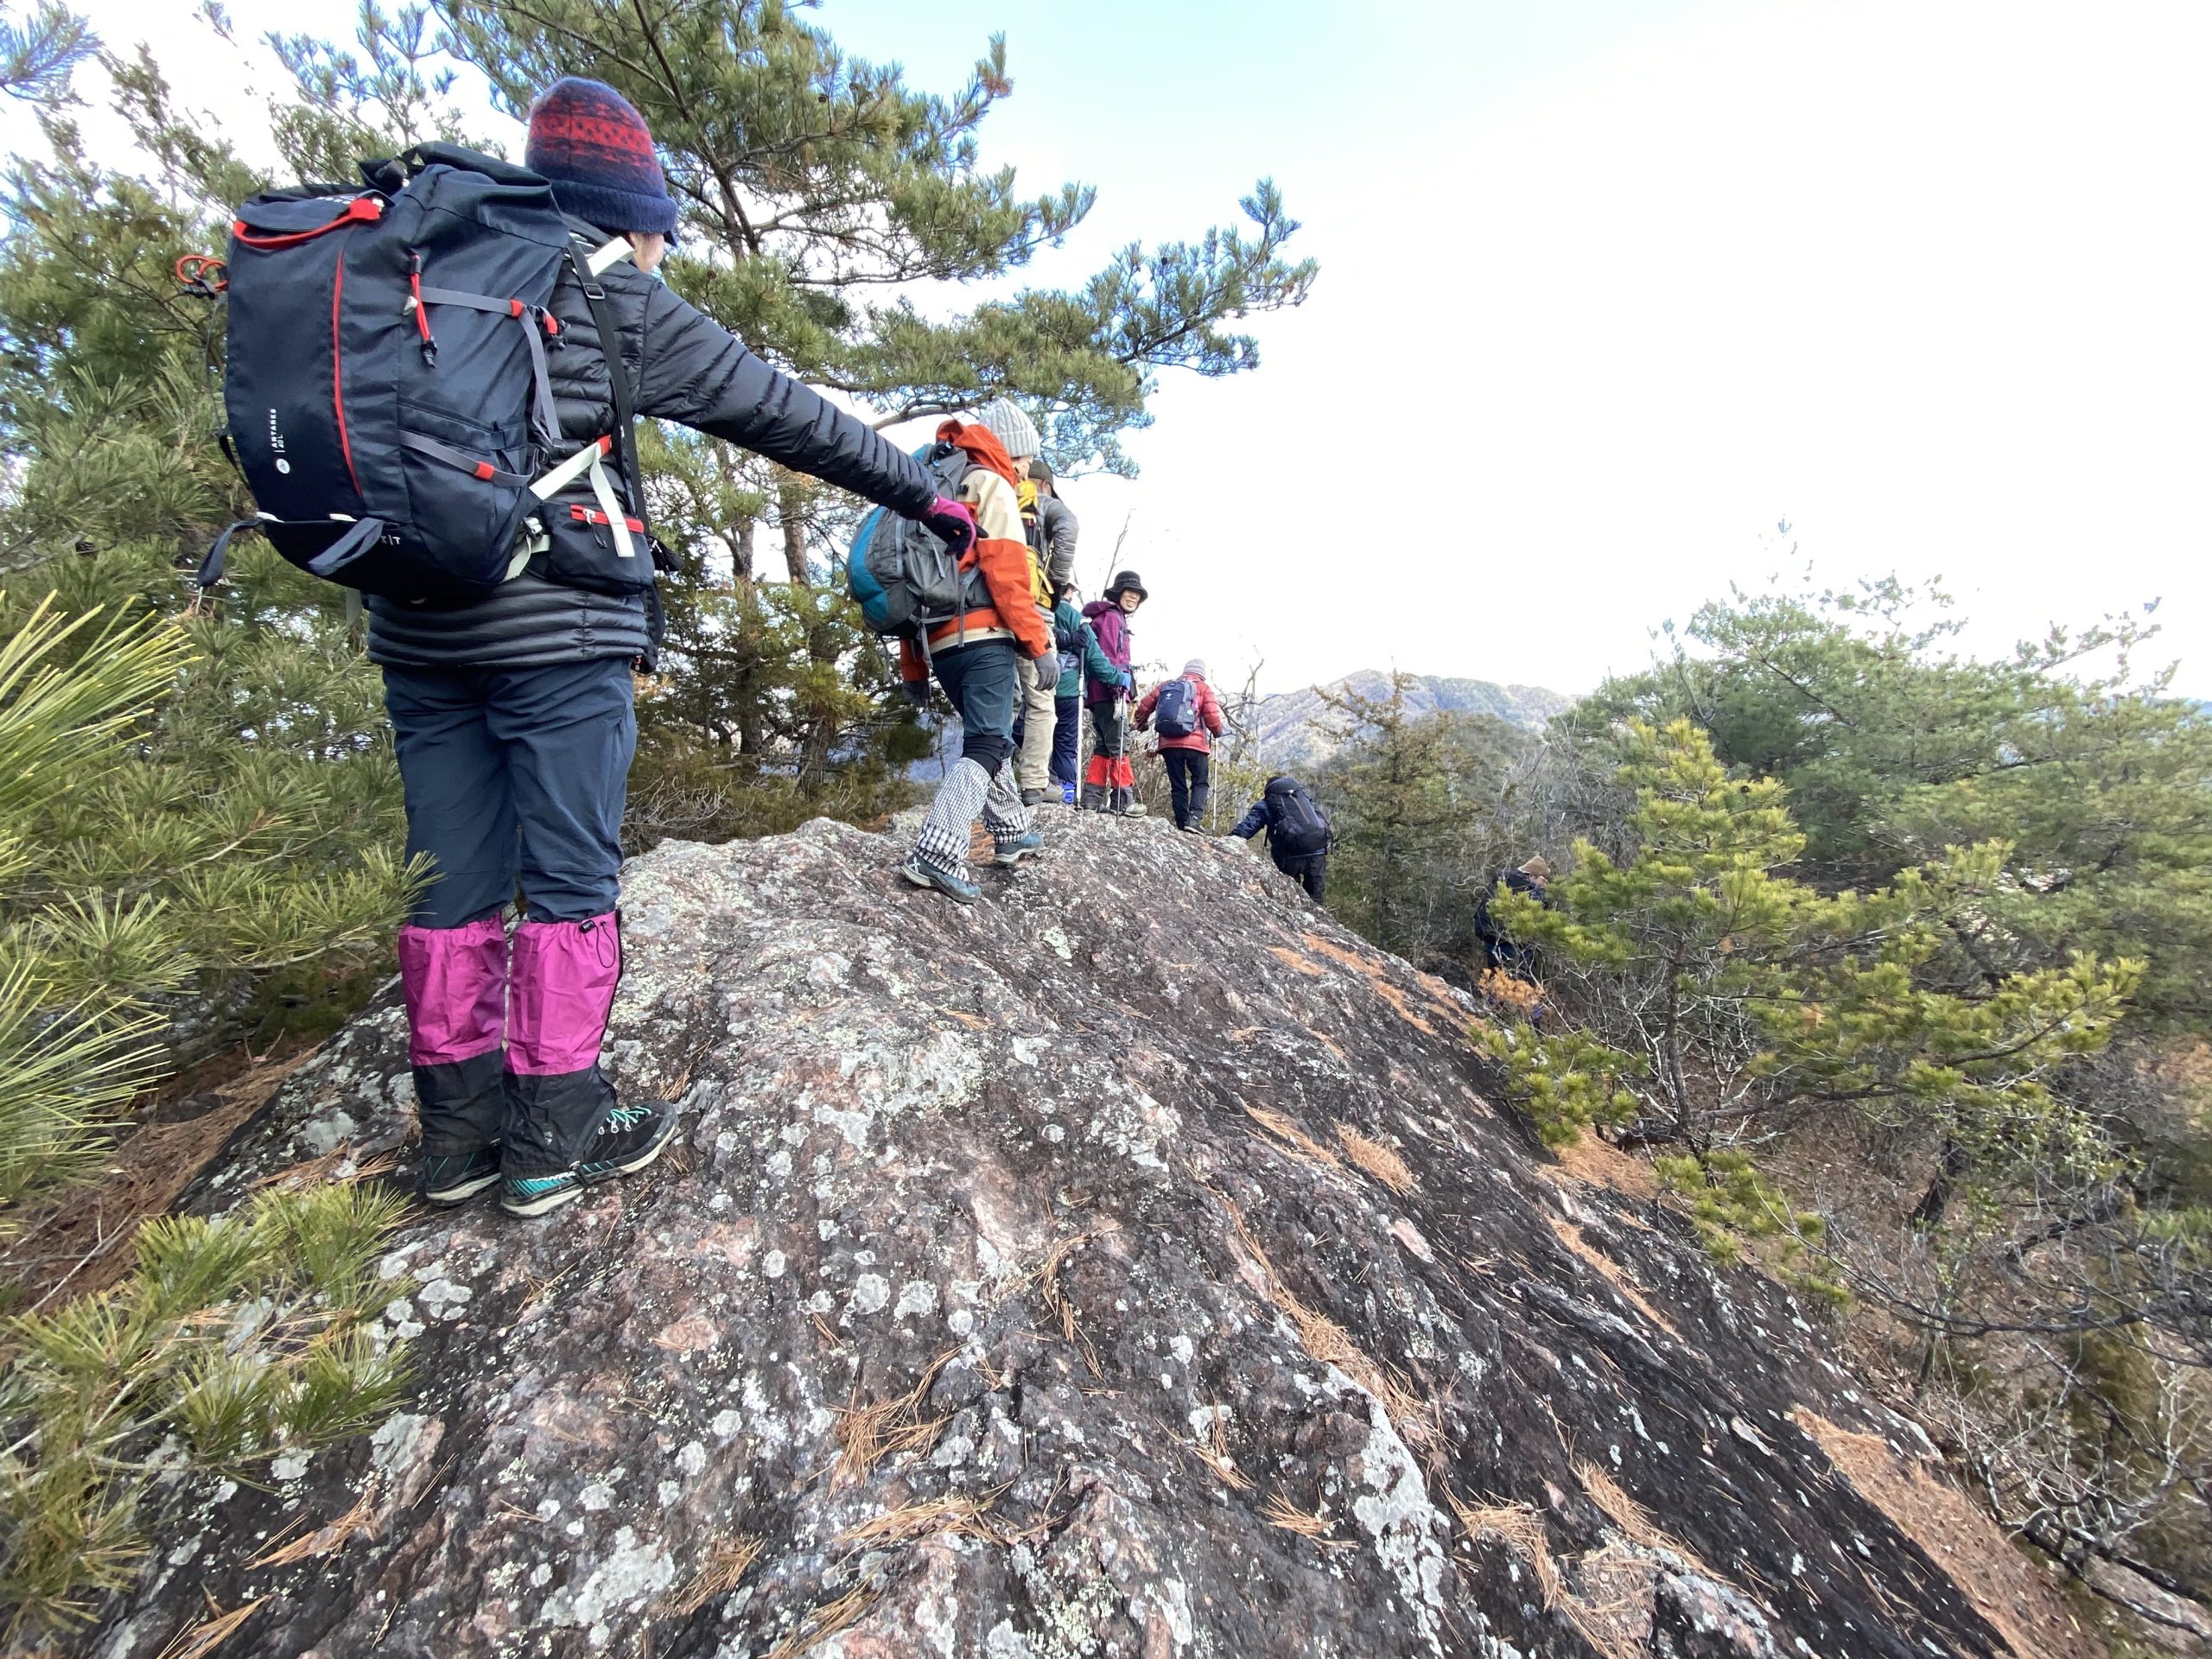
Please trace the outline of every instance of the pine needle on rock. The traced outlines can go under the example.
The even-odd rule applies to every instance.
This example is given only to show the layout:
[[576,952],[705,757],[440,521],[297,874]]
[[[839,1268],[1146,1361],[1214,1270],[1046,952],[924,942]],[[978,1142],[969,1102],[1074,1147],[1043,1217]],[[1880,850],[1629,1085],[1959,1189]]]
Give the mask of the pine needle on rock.
[[735,1534],[711,1541],[699,1567],[683,1589],[664,1605],[667,1612],[676,1618],[688,1618],[712,1600],[734,1590],[763,1553],[760,1541],[747,1534]]
[[1356,1166],[1376,1179],[1394,1193],[1402,1194],[1412,1192],[1417,1185],[1409,1167],[1396,1150],[1346,1124],[1338,1123],[1336,1132],[1348,1158]]
[[957,1349],[938,1357],[908,1393],[869,1407],[853,1405],[838,1408],[835,1434],[842,1451],[834,1470],[836,1484],[863,1480],[886,1457],[923,1451],[932,1446],[950,1417],[921,1418],[921,1406],[941,1370],[957,1355]]

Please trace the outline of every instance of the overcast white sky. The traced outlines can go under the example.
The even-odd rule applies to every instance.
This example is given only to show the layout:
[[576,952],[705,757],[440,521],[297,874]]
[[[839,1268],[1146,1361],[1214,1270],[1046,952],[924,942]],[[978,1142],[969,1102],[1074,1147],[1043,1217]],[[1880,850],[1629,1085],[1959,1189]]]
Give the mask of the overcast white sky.
[[[1263,368],[1219,384],[1169,376],[1133,449],[1141,478],[1070,481],[1093,582],[1126,520],[1127,556],[1155,595],[1137,622],[1141,654],[1173,664],[1202,654],[1226,682],[1262,655],[1268,690],[1383,665],[1581,690],[1646,658],[1650,627],[1718,592],[1815,562],[1822,578],[1942,575],[1975,619],[1980,647],[2154,601],[2184,688],[2212,696],[2212,564],[2202,502],[2212,440],[2211,8],[2196,0],[2124,0],[2094,7],[2024,0],[1422,0],[1391,8],[1250,0],[1009,6],[989,0],[828,0],[818,16],[855,53],[906,62],[914,84],[949,88],[995,28],[1007,32],[1017,93],[985,126],[985,151],[1039,190],[1072,175],[1100,187],[1095,220],[1031,276],[1077,282],[1122,241],[1197,234],[1264,172],[1279,180],[1324,275],[1306,308],[1261,323]],[[89,8],[112,44],[152,35],[192,97],[215,108],[245,96],[238,73],[193,36],[187,10],[97,0]],[[232,0],[240,29],[346,29],[351,8],[327,0]]]

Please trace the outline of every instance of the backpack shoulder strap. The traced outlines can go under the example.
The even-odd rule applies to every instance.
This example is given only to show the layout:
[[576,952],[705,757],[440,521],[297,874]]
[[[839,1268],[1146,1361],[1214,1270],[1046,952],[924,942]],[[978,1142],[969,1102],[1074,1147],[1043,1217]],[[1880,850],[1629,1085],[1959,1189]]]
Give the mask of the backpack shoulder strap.
[[616,419],[613,436],[619,461],[629,488],[632,514],[650,529],[646,499],[636,450],[634,395],[627,382],[619,336],[608,311],[606,291],[599,278],[604,271],[630,255],[627,238],[616,238],[587,255],[582,252],[579,239],[572,238],[569,251],[570,263],[590,310],[608,372]]

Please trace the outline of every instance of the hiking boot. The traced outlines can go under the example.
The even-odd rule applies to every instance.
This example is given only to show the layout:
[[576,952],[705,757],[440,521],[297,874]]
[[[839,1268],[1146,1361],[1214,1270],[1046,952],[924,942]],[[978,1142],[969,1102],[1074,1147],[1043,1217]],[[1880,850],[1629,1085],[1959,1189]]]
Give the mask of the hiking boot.
[[1077,785],[1071,780],[1063,782],[1059,786],[1061,804],[1072,809],[1077,805]]
[[998,843],[993,861],[997,866],[1011,868],[1017,865],[1023,858],[1041,852],[1043,846],[1041,836],[1033,830],[1011,841]]
[[418,1192],[423,1200],[433,1205],[448,1205],[461,1203],[498,1183],[501,1173],[499,1147],[495,1144],[461,1154],[423,1155],[419,1170]]
[[1047,799],[1047,792],[1041,789],[1026,788],[1020,791],[1020,801],[1025,807],[1033,807],[1042,804]]
[[658,1159],[674,1134],[677,1122],[673,1109],[665,1101],[650,1100],[611,1109],[577,1164],[566,1171],[539,1177],[506,1176],[502,1182],[499,1207],[510,1215],[526,1217],[542,1215],[575,1199],[587,1186],[641,1170]]
[[909,854],[899,873],[906,881],[918,887],[932,888],[959,903],[971,904],[981,897],[981,888],[960,874],[942,868],[927,859],[918,849]]
[[1143,803],[1135,798],[1133,791],[1117,788],[1113,792],[1111,810],[1116,815],[1133,817],[1145,817],[1149,810]]

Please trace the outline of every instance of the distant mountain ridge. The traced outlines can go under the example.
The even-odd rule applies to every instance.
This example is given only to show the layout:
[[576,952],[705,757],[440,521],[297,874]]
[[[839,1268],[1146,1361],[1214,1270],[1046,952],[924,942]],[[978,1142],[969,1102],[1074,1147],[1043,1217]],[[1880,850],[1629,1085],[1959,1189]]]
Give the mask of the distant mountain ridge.
[[[1262,698],[1255,710],[1256,738],[1261,756],[1270,766],[1291,769],[1326,760],[1337,745],[1313,722],[1329,712],[1321,693],[1353,693],[1370,699],[1388,699],[1391,681],[1388,672],[1359,671],[1323,688],[1307,688]],[[1408,709],[1423,715],[1441,712],[1491,715],[1522,729],[1535,731],[1573,704],[1575,698],[1542,688],[1439,676],[1411,676],[1407,693]]]

